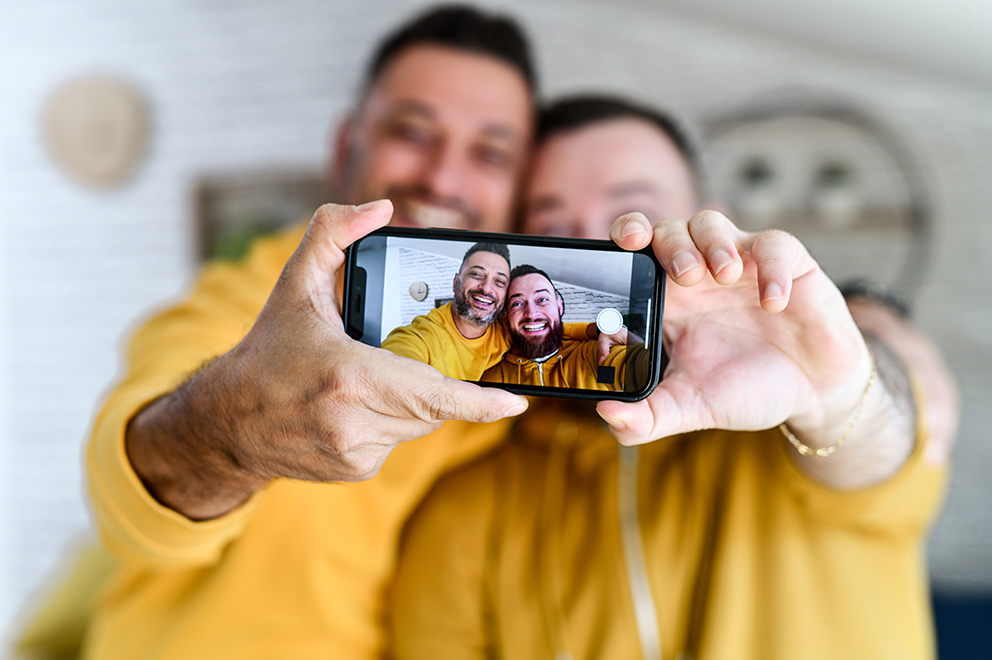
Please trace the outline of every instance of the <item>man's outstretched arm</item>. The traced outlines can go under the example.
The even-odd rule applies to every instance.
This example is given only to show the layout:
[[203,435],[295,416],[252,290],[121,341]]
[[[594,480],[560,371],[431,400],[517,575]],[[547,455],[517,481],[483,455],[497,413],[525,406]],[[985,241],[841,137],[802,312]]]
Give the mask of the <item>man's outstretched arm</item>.
[[284,477],[314,481],[354,481],[372,478],[398,443],[427,434],[449,418],[485,422],[521,412],[527,405],[522,397],[445,378],[432,368],[353,341],[344,333],[336,298],[336,273],[344,262],[344,249],[355,240],[389,221],[392,206],[385,201],[360,207],[326,205],[317,211],[300,246],[286,265],[263,310],[245,338],[236,347],[207,365],[179,388],[155,400],[136,415],[128,426],[125,442],[128,459],[145,487],[159,502],[193,520],[207,520],[233,511],[273,478]]

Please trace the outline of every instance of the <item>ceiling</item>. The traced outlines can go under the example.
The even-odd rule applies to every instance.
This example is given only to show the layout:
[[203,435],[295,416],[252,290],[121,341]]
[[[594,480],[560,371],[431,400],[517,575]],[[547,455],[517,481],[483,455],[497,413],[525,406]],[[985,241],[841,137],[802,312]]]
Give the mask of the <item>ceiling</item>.
[[799,42],[817,47],[869,57],[892,65],[912,68],[926,74],[955,79],[965,84],[987,88],[992,87],[992,3],[988,0],[833,0],[813,2],[803,0],[620,0],[630,5],[657,11],[675,12],[691,18],[767,34],[771,37]]

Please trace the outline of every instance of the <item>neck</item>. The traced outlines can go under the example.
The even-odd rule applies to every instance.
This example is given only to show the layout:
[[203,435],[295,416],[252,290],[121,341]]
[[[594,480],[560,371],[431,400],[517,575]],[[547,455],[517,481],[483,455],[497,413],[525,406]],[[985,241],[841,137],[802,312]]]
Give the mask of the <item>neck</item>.
[[453,307],[451,310],[452,317],[456,328],[463,337],[467,339],[476,339],[482,336],[486,331],[488,327],[482,327],[469,323],[455,314]]

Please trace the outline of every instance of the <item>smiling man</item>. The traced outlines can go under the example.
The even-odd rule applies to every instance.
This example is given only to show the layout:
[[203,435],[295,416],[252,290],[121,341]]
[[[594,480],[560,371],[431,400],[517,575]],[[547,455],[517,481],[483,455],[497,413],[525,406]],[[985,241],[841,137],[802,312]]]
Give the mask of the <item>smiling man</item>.
[[511,349],[502,356],[501,361],[483,374],[482,381],[527,385],[616,391],[623,389],[627,348],[621,345],[612,347],[606,359],[601,364],[598,344],[590,341],[578,341],[564,337],[562,320],[565,306],[564,299],[547,274],[528,263],[514,268],[511,274],[506,306],[507,325],[511,340]]
[[[348,244],[388,222],[507,231],[516,190],[528,159],[533,127],[534,73],[526,37],[513,21],[465,6],[450,5],[429,10],[394,30],[376,50],[352,113],[339,130],[330,174],[343,206],[321,206],[308,225],[259,242],[241,263],[207,265],[187,299],[147,321],[130,341],[125,372],[97,415],[87,453],[88,481],[95,518],[118,567],[105,585],[85,637],[84,658],[127,659],[374,658],[380,654],[382,598],[395,561],[396,539],[405,517],[439,473],[499,441],[500,425],[473,428],[457,421],[432,434],[444,420],[491,422],[524,410],[524,398],[447,378],[424,365],[352,341],[344,332],[337,306],[337,275]],[[492,289],[468,284],[464,284],[477,322],[498,306]],[[389,461],[392,449],[418,437]],[[359,486],[339,483],[368,480],[382,470],[380,477]]]
[[446,227],[487,231],[505,231],[519,180],[526,164],[531,136],[529,87],[533,73],[521,66],[508,66],[507,60],[485,51],[484,39],[475,35],[479,53],[435,40],[405,45],[390,40],[374,60],[359,108],[339,128],[333,166],[334,185],[347,199],[364,201],[387,198],[393,203],[393,226]]
[[398,355],[415,359],[430,365],[449,377],[465,380],[478,380],[487,367],[497,361],[508,347],[507,331],[496,322],[503,309],[510,276],[510,252],[503,244],[477,243],[467,250],[453,281],[454,300],[419,316],[408,325],[394,329],[382,343],[382,347]]
[[[859,331],[841,295],[796,239],[781,232],[744,233],[718,212],[697,212],[692,153],[669,121],[654,111],[616,98],[581,97],[557,103],[544,113],[526,205],[525,230],[602,238],[607,234],[629,249],[651,244],[670,277],[662,329],[670,361],[656,390],[640,402],[599,401],[597,406],[543,402],[518,419],[506,444],[441,479],[406,527],[392,605],[394,655],[400,660],[510,658],[708,658],[925,660],[934,657],[925,562],[926,533],[940,505],[945,470],[927,459],[927,440],[903,366],[877,338]],[[532,274],[521,277],[518,328],[535,356],[547,356],[545,342],[557,305],[549,278]],[[511,317],[518,288],[514,278],[507,301]]]
[[454,278],[453,287],[454,296],[453,307],[455,322],[460,334],[468,338],[476,338],[489,327],[503,310],[510,273],[509,250],[504,246],[488,244],[476,244],[466,253],[459,271]]

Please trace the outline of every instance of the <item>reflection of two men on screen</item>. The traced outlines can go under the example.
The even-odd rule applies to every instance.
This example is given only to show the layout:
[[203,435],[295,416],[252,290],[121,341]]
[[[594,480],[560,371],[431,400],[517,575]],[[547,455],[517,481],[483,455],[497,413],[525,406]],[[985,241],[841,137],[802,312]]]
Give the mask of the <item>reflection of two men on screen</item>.
[[531,265],[524,265],[511,269],[509,251],[505,245],[477,243],[468,249],[454,278],[452,301],[413,319],[410,324],[393,329],[381,346],[398,354],[428,363],[449,376],[466,380],[528,385],[606,390],[623,390],[627,332],[625,328],[610,336],[598,337],[594,323],[563,323],[565,300],[547,273]]

